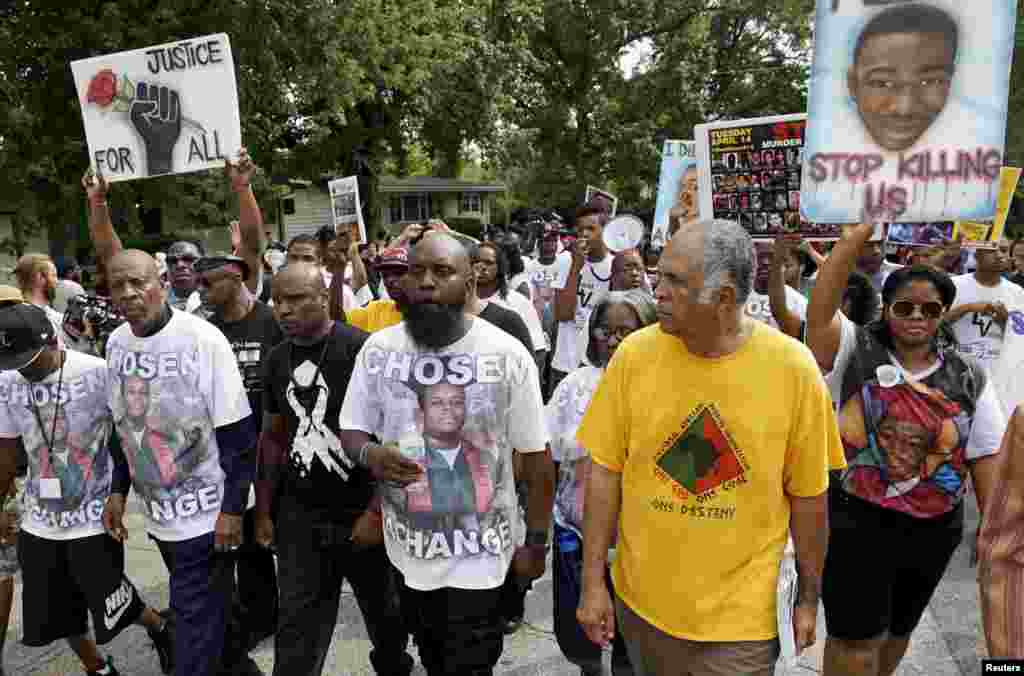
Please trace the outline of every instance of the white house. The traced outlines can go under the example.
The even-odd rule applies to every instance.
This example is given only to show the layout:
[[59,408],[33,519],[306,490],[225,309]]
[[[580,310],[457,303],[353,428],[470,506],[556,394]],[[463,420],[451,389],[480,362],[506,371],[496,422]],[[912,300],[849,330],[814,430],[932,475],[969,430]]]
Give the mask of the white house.
[[[393,234],[397,234],[403,225],[435,218],[446,219],[477,219],[481,224],[490,223],[498,194],[506,192],[508,187],[500,183],[482,183],[430,177],[398,178],[386,176],[378,178],[377,194],[379,222]],[[321,226],[332,224],[330,198],[326,187],[304,181],[291,181],[292,192],[282,199],[282,214],[286,241],[301,233],[314,234]]]

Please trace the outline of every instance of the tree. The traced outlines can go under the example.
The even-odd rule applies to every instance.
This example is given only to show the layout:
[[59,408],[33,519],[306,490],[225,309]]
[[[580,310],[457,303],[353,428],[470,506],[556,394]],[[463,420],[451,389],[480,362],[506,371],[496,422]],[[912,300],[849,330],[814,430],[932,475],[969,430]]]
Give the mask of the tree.
[[[383,163],[386,151],[404,144],[405,121],[417,105],[437,63],[460,58],[446,47],[449,41],[461,41],[461,4],[418,0],[391,3],[380,0],[349,0],[343,4],[324,0],[122,0],[116,3],[94,0],[69,4],[32,0],[3,5],[0,34],[0,178],[16,197],[19,222],[48,228],[56,249],[64,242],[65,223],[85,224],[78,181],[88,162],[78,100],[68,64],[71,60],[219,32],[229,33],[236,62],[244,140],[255,160],[270,174],[317,175],[378,168]],[[151,179],[118,184],[111,197],[119,228],[139,228],[145,215],[165,204],[181,207],[186,223],[202,227],[225,222],[229,197],[218,175],[205,174]]]

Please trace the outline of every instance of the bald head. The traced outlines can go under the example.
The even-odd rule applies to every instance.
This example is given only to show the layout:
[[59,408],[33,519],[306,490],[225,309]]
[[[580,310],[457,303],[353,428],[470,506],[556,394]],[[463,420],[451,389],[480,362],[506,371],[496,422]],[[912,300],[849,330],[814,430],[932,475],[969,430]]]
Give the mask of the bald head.
[[304,263],[291,263],[281,269],[274,279],[274,287],[281,285],[292,287],[307,287],[312,292],[327,292],[320,266]]
[[460,241],[445,233],[435,232],[421,240],[410,252],[410,266],[415,265],[417,261],[435,261],[442,260],[453,267],[458,273],[468,275],[471,270],[471,262],[469,253],[464,245]]
[[112,300],[126,318],[136,335],[143,335],[146,327],[161,317],[166,301],[166,293],[160,281],[159,267],[156,260],[145,252],[138,250],[125,250],[114,256],[108,264],[107,277]]
[[323,334],[330,321],[328,302],[328,295],[319,266],[308,263],[298,263],[294,262],[289,264],[275,276],[272,289],[274,305],[274,314],[285,334],[291,339],[299,343],[310,343]]
[[108,264],[108,268],[112,275],[114,270],[122,270],[129,269],[140,274],[152,274],[158,281],[160,275],[158,263],[154,257],[144,251],[135,249],[124,250],[113,256]]

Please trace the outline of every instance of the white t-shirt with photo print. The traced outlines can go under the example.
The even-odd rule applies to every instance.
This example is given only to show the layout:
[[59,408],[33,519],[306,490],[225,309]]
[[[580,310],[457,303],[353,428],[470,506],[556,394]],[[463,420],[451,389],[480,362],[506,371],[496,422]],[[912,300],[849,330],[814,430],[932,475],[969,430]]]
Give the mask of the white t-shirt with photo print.
[[[602,261],[596,263],[586,260],[580,272],[577,287],[577,299],[574,320],[559,322],[555,354],[552,363],[552,368],[565,373],[573,372],[581,363],[587,363],[586,354],[586,345],[588,338],[586,329],[592,312],[602,295],[610,289],[613,255],[609,252]],[[566,288],[573,258],[569,256],[559,256],[556,260],[559,264],[558,275],[551,285],[556,291]]]
[[133,484],[142,504],[148,532],[161,541],[181,541],[205,535],[214,529],[224,495],[224,476],[215,429],[244,420],[252,412],[233,349],[222,333],[210,323],[194,315],[175,310],[167,325],[151,337],[136,337],[126,323],[114,331],[107,344],[111,412],[131,471]]
[[0,436],[8,439],[21,437],[28,459],[28,475],[25,485],[21,529],[34,536],[52,540],[72,540],[104,533],[102,511],[110,491],[113,464],[107,447],[112,425],[107,398],[107,370],[103,359],[66,349],[62,375],[60,368],[39,382],[30,383],[17,371],[0,372]]
[[503,585],[515,548],[525,536],[514,486],[513,449],[523,453],[544,451],[548,440],[536,363],[525,347],[514,338],[485,321],[474,321],[465,337],[438,351],[416,346],[403,323],[371,335],[360,352],[338,421],[341,430],[359,430],[375,436],[385,444],[394,444],[426,469],[422,479],[406,487],[382,486],[385,543],[390,560],[403,574],[409,588],[426,591],[447,587],[466,589],[492,589]]

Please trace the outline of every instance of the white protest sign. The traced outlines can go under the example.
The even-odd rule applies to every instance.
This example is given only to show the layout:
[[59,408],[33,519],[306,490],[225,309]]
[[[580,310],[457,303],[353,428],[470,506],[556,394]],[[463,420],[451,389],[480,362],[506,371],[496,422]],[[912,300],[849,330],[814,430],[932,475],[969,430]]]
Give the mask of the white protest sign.
[[659,182],[651,243],[656,248],[662,248],[682,223],[689,223],[699,218],[699,189],[696,142],[686,140],[666,140],[663,147]]
[[348,228],[352,234],[352,240],[361,243],[366,243],[367,241],[359,194],[357,177],[352,176],[333,180],[328,183],[332,207],[332,221],[336,232],[343,228]]
[[76,61],[71,66],[81,106],[92,168],[111,182],[163,175],[185,173],[223,167],[225,159],[236,155],[241,147],[240,119],[234,67],[229,39],[226,34],[217,34],[177,42]]

